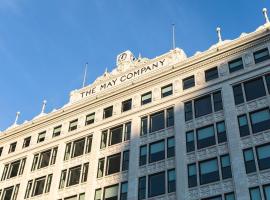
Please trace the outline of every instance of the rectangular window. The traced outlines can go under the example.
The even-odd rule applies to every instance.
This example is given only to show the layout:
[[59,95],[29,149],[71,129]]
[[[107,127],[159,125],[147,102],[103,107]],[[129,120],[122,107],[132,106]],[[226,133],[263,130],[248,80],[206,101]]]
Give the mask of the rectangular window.
[[100,188],[101,189],[96,189],[95,194],[95,200],[101,200],[102,193],[102,189]]
[[39,143],[45,141],[45,137],[46,131],[39,133],[38,136],[37,143]]
[[77,140],[73,142],[72,154],[71,156],[72,158],[80,156],[84,154],[85,140],[85,138],[84,138]]
[[148,117],[146,116],[147,117],[142,117],[141,120],[141,131],[140,135],[146,135],[148,132]]
[[233,60],[228,63],[229,67],[229,71],[230,73],[243,69],[244,67],[242,58],[238,58],[234,60]]
[[86,145],[85,152],[86,154],[91,152],[92,143],[93,137],[93,135],[89,135],[91,136],[87,136],[86,141]]
[[121,184],[120,199],[121,200],[127,200],[128,188],[128,182],[124,182]]
[[113,113],[113,106],[111,106],[106,108],[105,108],[103,112],[103,119],[105,119],[111,117],[112,117]]
[[89,114],[86,116],[85,125],[89,125],[94,123],[95,117],[95,112],[90,114]]
[[81,181],[82,183],[87,181],[88,175],[88,173],[89,163],[85,163],[83,166],[82,174]]
[[51,174],[47,176],[46,186],[45,189],[45,193],[51,192],[50,191],[50,190],[52,179],[52,174]]
[[235,105],[238,105],[244,102],[244,100],[242,88],[241,84],[240,84],[233,86],[233,90],[234,96]]
[[268,89],[269,94],[270,92],[270,74],[269,74],[265,76],[266,82]]
[[249,173],[255,172],[256,170],[256,166],[253,152],[252,148],[247,149],[243,150],[243,152],[245,164],[246,173],[248,174]]
[[56,148],[53,148],[53,150],[51,158],[50,165],[51,165],[55,164],[57,155],[58,147],[54,147]]
[[266,94],[264,83],[262,77],[258,78],[257,78],[244,83],[245,94],[246,96],[246,100],[249,101],[265,96]]
[[147,162],[147,145],[144,145],[140,147],[140,152],[139,165],[141,166],[146,164]]
[[25,148],[29,146],[30,145],[31,137],[30,135],[29,137],[25,138],[23,144],[22,148]]
[[195,115],[196,119],[198,117],[212,113],[212,112],[211,95],[208,95],[204,96],[195,100],[194,103],[195,111]]
[[126,141],[130,140],[131,130],[131,122],[129,122],[125,124],[124,127],[124,141]]
[[219,91],[214,93],[213,94],[214,109],[215,112],[222,110],[223,110],[223,105],[222,100],[221,91]]
[[118,186],[119,188],[118,183],[117,185],[109,186],[104,188],[104,198],[102,199],[107,200],[117,200],[118,198]]
[[5,188],[3,192],[2,199],[3,200],[11,200],[13,192],[14,186],[6,188]]
[[192,103],[190,100],[188,103],[187,101],[184,105],[185,115],[185,121],[189,121],[189,120],[193,119],[193,114]]
[[205,80],[206,82],[212,80],[217,79],[219,76],[218,72],[218,68],[216,67],[209,69],[205,71]]
[[4,167],[3,173],[2,174],[1,181],[5,180],[6,178],[9,166],[9,164],[6,164]]
[[61,189],[65,187],[66,178],[67,174],[67,170],[62,170],[60,178],[59,187],[59,189]]
[[148,197],[154,197],[160,195],[165,194],[165,172],[160,172],[162,173],[152,174],[154,175],[149,175],[148,180]]
[[166,126],[169,127],[174,126],[174,108],[169,108],[168,110],[167,108],[166,117]]
[[189,164],[188,167],[188,186],[189,188],[194,187],[198,186],[197,185],[197,174],[196,165],[195,163],[193,164]]
[[9,153],[10,153],[14,152],[16,148],[17,142],[12,143],[10,144]]
[[21,160],[17,160],[19,161],[16,161],[10,164],[9,173],[7,178],[12,178],[17,176],[18,174]]
[[62,125],[58,125],[60,126],[54,127],[53,132],[53,133],[52,137],[56,137],[60,135],[61,131]]
[[260,192],[260,188],[258,187],[254,187],[249,189],[250,197],[251,200],[262,200],[261,193]]
[[212,197],[201,199],[202,200],[222,200],[222,196],[220,195]]
[[264,49],[259,50],[253,53],[254,59],[256,64],[264,61],[269,59],[270,58],[268,48],[264,48]]
[[79,184],[80,180],[81,169],[81,165],[74,167],[69,169],[69,170],[68,176],[67,187],[70,186],[74,185]]
[[222,178],[223,179],[231,178],[232,177],[231,168],[230,159],[229,155],[224,155],[220,157],[221,162],[221,166]]
[[4,147],[0,147],[0,158],[2,156],[3,148]]
[[169,96],[173,94],[173,88],[172,84],[170,84],[161,88],[161,97],[163,98]]
[[270,167],[270,144],[267,144],[262,146],[256,147],[257,158],[258,160],[259,169],[262,170],[269,169]]
[[32,196],[36,196],[42,194],[43,194],[45,185],[46,176],[38,178],[37,178],[34,183],[33,191]]
[[168,193],[175,192],[176,190],[176,178],[175,169],[171,169],[173,170],[169,170],[168,172],[168,176],[167,178],[168,182],[167,186],[168,184]]
[[117,144],[122,142],[123,132],[123,125],[122,125],[115,127],[111,129],[110,130],[109,145],[112,145]]
[[100,149],[102,149],[106,147],[107,145],[107,140],[108,130],[104,130],[103,132],[102,130],[101,136],[101,140]]
[[122,112],[125,112],[132,109],[132,99],[129,99],[122,102]]
[[239,127],[240,137],[243,137],[249,135],[250,133],[248,122],[248,120],[246,114],[243,115],[239,116],[238,117],[238,123]]
[[76,119],[72,121],[69,123],[69,131],[73,131],[77,129],[78,121],[78,119]]
[[227,141],[226,130],[225,123],[223,120],[222,122],[218,122],[216,125],[217,132],[218,142],[218,143],[222,143]]
[[161,160],[165,159],[165,145],[163,140],[161,141],[160,141],[150,144],[149,149],[149,163],[155,162]]
[[97,178],[98,178],[102,177],[104,172],[105,158],[101,158],[100,160],[99,158],[98,167]]
[[235,200],[235,196],[233,191],[232,193],[228,193],[223,196],[225,196],[225,200]]
[[32,168],[31,166],[31,171],[34,171],[36,169],[38,164],[39,154],[35,154],[33,159]]
[[165,122],[164,115],[164,111],[160,111],[162,112],[153,113],[155,114],[150,115],[150,132],[153,132],[161,130],[165,128]]
[[[14,189],[13,196],[12,200],[16,200],[17,198],[18,193],[20,185],[21,184],[17,184]],[[0,193],[0,195],[1,195],[1,194]]]
[[186,78],[182,80],[183,84],[183,90],[190,88],[195,86],[195,80],[194,75],[191,76]]
[[266,109],[265,109],[257,111],[250,113],[250,117],[252,128],[253,133],[255,133],[260,132],[265,130],[270,129],[270,112],[268,108]]
[[49,166],[51,153],[51,149],[46,151],[45,151],[41,153],[40,154],[39,163],[38,165],[38,169],[43,168]]
[[26,161],[26,158],[23,158],[21,161],[19,172],[19,175],[22,175],[23,173]]
[[122,167],[122,171],[125,171],[129,169],[129,150],[125,151],[123,153]]
[[138,191],[138,200],[146,199],[146,177],[144,176],[145,177],[141,177],[139,178]]
[[33,180],[29,180],[27,184],[26,190],[24,198],[26,199],[30,197],[32,187],[33,183]]
[[191,152],[195,150],[195,144],[194,135],[194,131],[190,131],[186,133],[186,146],[187,152]]
[[70,142],[71,143],[67,143],[66,146],[65,151],[64,160],[68,160],[70,158],[71,148],[72,143]]
[[268,184],[269,185],[264,185],[263,187],[265,198],[266,200],[270,200],[270,185]]
[[107,157],[107,164],[106,175],[114,174],[115,173],[120,172],[121,160],[121,153],[117,153],[119,154],[112,155]]
[[144,105],[149,103],[152,102],[152,92],[147,92],[149,93],[146,93],[142,95],[141,96],[141,105]]
[[213,182],[218,181],[220,180],[219,173],[218,164],[217,159],[210,159],[212,160],[203,161],[199,163],[200,175],[200,183],[201,185]]
[[212,125],[198,129],[197,130],[197,148],[200,149],[210,146],[215,145],[216,143],[215,137],[215,133],[213,125]]
[[167,139],[167,158],[174,157],[175,155],[175,138],[173,137],[171,137]]

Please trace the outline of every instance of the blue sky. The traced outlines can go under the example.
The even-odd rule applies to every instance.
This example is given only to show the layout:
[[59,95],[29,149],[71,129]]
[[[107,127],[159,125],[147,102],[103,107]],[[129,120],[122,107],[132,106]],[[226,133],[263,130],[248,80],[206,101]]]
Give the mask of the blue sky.
[[87,83],[91,83],[104,72],[106,67],[111,71],[115,66],[116,56],[129,48],[137,57],[140,52],[145,57],[151,58],[171,50],[171,24],[176,23],[176,45],[185,51],[189,57],[197,51],[204,51],[217,41],[216,27],[221,26],[223,39],[233,39],[237,37],[243,32],[251,32],[264,23],[264,19],[261,11],[264,6],[270,10],[270,1],[264,0],[221,0],[217,1],[211,0],[49,0],[43,1],[39,0],[0,0],[0,117],[0,130],[3,130],[14,122],[16,112],[21,111],[19,124],[26,120],[30,120],[40,112],[43,99],[48,101],[46,111],[50,112],[53,108],[59,108],[68,102],[70,91],[81,87],[84,63],[88,62],[89,66]]

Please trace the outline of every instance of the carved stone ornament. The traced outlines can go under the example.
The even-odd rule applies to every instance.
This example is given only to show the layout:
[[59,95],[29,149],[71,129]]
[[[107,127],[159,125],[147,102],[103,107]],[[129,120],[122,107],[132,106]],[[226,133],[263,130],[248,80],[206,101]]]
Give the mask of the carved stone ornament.
[[252,54],[248,53],[244,55],[244,61],[246,66],[247,66],[251,65],[253,60],[251,55]]

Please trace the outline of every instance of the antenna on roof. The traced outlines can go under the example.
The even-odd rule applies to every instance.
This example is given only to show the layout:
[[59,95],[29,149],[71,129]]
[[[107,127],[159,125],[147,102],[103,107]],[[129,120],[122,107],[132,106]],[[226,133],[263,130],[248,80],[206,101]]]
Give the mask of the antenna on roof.
[[267,12],[267,8],[263,8],[263,12],[265,19],[266,24],[270,23],[269,22],[269,20]]
[[172,47],[174,50],[176,45],[175,44],[175,24],[172,24]]
[[17,113],[16,111],[16,116],[13,126],[16,126],[17,124],[20,113],[19,110]]
[[86,80],[87,74],[88,63],[86,63],[85,66],[84,76],[83,79],[83,83],[82,87],[85,87]]
[[218,42],[221,43],[222,42],[221,29],[220,27],[217,27],[216,32],[217,30],[218,38]]
[[48,101],[44,100],[42,105],[42,109],[40,114],[44,114],[45,113],[45,109],[47,102]]

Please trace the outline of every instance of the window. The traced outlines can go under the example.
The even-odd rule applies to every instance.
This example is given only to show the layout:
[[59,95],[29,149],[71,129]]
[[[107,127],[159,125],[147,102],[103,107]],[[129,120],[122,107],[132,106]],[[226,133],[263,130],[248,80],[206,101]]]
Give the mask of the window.
[[105,162],[105,158],[101,158],[100,160],[99,158],[98,167],[97,178],[99,178],[103,176]]
[[195,80],[194,75],[191,76],[186,78],[182,80],[183,84],[183,90],[190,88],[195,86]]
[[231,193],[225,194],[225,200],[235,200],[235,196],[233,192]]
[[173,88],[172,84],[170,84],[161,88],[161,97],[163,98],[169,96],[173,94]]
[[132,99],[129,99],[122,102],[122,112],[127,112],[125,111],[131,110],[132,106]]
[[[48,193],[50,190],[52,178],[52,174],[51,174],[46,177],[47,176],[45,176],[35,179],[33,186],[32,196],[35,196],[40,195],[44,193]],[[32,180],[28,181],[26,192],[25,195],[26,199],[27,198],[29,197],[32,186],[32,184],[33,180]]]
[[14,152],[16,148],[17,142],[12,143],[10,144],[9,153],[10,153]]
[[249,189],[250,197],[251,200],[262,200],[261,193],[260,192],[260,188],[258,187],[254,187]]
[[152,197],[164,194],[165,192],[165,172],[161,172],[161,173],[154,174],[149,176],[148,189],[148,197]]
[[243,63],[243,62],[242,58],[238,58],[234,60],[233,60],[228,63],[229,67],[229,71],[230,73],[240,70],[244,68]]
[[33,191],[32,196],[36,196],[42,194],[43,194],[45,185],[46,177],[46,176],[38,178],[35,180]]
[[189,120],[193,119],[193,114],[192,103],[190,100],[188,103],[187,101],[184,105],[185,115],[185,121],[189,121]]
[[86,116],[85,125],[89,125],[94,123],[95,117],[95,113],[90,113],[92,114],[89,114]]
[[176,178],[175,169],[171,169],[173,170],[169,170],[168,173],[167,178],[168,182],[167,186],[168,184],[168,193],[175,192],[176,190]]
[[127,200],[128,187],[128,183],[127,182],[123,182],[121,185],[120,198],[120,200]]
[[196,165],[195,163],[193,164],[189,164],[188,167],[188,184],[189,188],[194,187],[198,186],[197,185],[197,176]]
[[248,174],[249,173],[255,172],[256,170],[256,166],[253,152],[252,148],[247,149],[243,150],[243,152],[245,164],[246,173]]
[[120,171],[121,156],[120,152],[119,154],[111,155],[113,156],[108,156],[107,160],[107,164],[106,175],[108,175],[116,173]]
[[18,174],[21,160],[17,160],[19,161],[16,161],[10,164],[9,172],[8,177],[8,178],[12,178],[17,176]]
[[238,123],[239,127],[240,137],[243,137],[249,135],[250,133],[248,122],[246,114],[239,116],[238,117]]
[[146,135],[148,132],[148,118],[146,117],[142,117],[141,120],[141,133],[139,134],[143,135]]
[[204,200],[222,200],[222,196],[220,195],[212,197],[201,199]]
[[161,130],[165,128],[165,122],[164,115],[164,111],[160,111],[162,112],[155,113],[150,116],[150,132],[153,132]]
[[194,103],[195,111],[195,115],[196,119],[198,117],[212,113],[212,112],[211,95],[207,95],[205,96],[195,100]]
[[52,179],[52,174],[51,174],[49,175],[48,175],[46,183],[45,192],[46,193],[50,192],[50,190]]
[[266,200],[270,200],[270,185],[268,184],[269,185],[265,185],[263,186],[264,194]]
[[140,152],[139,165],[141,166],[146,164],[147,162],[147,145],[144,145],[140,147]]
[[214,145],[216,144],[215,138],[215,134],[213,125],[205,127],[198,129],[197,130],[197,148],[199,149]]
[[126,141],[130,140],[131,130],[131,122],[129,122],[125,124],[124,131],[124,141]]
[[0,158],[1,156],[3,151],[3,147],[0,147]]
[[24,199],[26,199],[30,197],[31,190],[33,182],[33,180],[29,180],[31,181],[28,181],[25,194]]
[[205,80],[206,82],[212,80],[217,79],[219,76],[217,67],[215,67],[210,69],[209,69],[205,71]]
[[203,161],[199,163],[200,175],[200,183],[201,185],[217,181],[220,179],[219,176],[218,163],[216,157],[215,159],[207,160],[208,161]]
[[270,92],[270,74],[269,74],[265,76],[266,82],[268,89],[269,94]]
[[87,136],[86,140],[86,144],[85,153],[90,153],[91,151],[93,136],[94,135],[89,135],[91,136]]
[[259,168],[260,170],[269,169],[270,167],[270,144],[266,144],[268,145],[264,145],[262,146],[256,147],[256,150],[258,162]]
[[152,100],[152,92],[147,92],[149,93],[146,93],[142,95],[141,96],[141,105],[144,105],[150,103]]
[[51,153],[51,150],[47,150],[49,151],[42,152],[40,155],[39,163],[38,168],[41,168],[49,166]]
[[87,181],[88,175],[88,173],[89,163],[85,163],[83,166],[82,175],[81,181],[82,183]]
[[259,50],[253,53],[254,59],[256,64],[264,61],[269,59],[270,58],[268,48],[264,48],[264,49]]
[[122,142],[123,126],[122,124],[121,126],[115,127],[111,129],[110,128],[110,132],[109,145],[112,145],[117,144]]
[[246,98],[247,101],[250,101],[266,95],[264,84],[262,77],[258,78],[257,78],[244,83],[244,86]]
[[46,131],[39,133],[38,136],[37,143],[39,143],[45,141],[45,137]]
[[226,130],[225,123],[223,120],[222,122],[218,122],[216,125],[217,133],[218,143],[222,143],[227,141]]
[[168,138],[167,141],[167,158],[174,157],[175,155],[175,141],[174,137],[170,137],[172,138]]
[[223,110],[223,105],[222,100],[221,91],[219,91],[214,93],[213,94],[214,109],[215,112],[222,110]]
[[118,200],[118,186],[119,188],[118,183],[117,185],[109,186],[105,188],[104,189],[104,198],[102,199],[107,200]]
[[144,176],[145,177],[141,177],[139,178],[138,191],[138,200],[141,200],[146,198],[146,177]]
[[76,119],[72,121],[69,123],[69,131],[73,131],[77,129],[78,121],[78,119]]
[[44,151],[40,153],[34,155],[31,171],[37,170],[36,169],[36,168],[41,169],[39,168],[47,167],[47,166],[55,164],[57,153],[58,148],[56,146],[55,148]]
[[190,131],[186,133],[186,146],[187,152],[191,152],[195,150],[195,144],[194,135],[194,131]]
[[[4,189],[3,192],[1,200],[15,200],[17,199],[18,191],[20,186],[18,183],[17,185],[9,187]],[[2,189],[1,191],[0,189],[0,197],[1,195]]]
[[102,193],[102,189],[96,189],[95,194],[95,199],[93,200],[101,200]]
[[62,170],[60,178],[59,187],[59,189],[61,189],[65,187],[66,178],[67,174],[67,170]]
[[231,168],[230,159],[229,155],[225,155],[220,157],[221,162],[221,166],[222,178],[223,179],[231,178],[232,177]]
[[106,147],[107,143],[107,138],[108,130],[104,130],[103,132],[102,130],[101,138],[101,142],[100,149],[102,149]]
[[67,187],[70,186],[74,185],[79,184],[81,171],[81,165],[74,167],[69,169],[68,179],[67,183]]
[[124,151],[123,154],[122,169],[122,171],[128,170],[129,168],[129,151],[127,150],[128,151]]
[[77,140],[73,142],[72,156],[71,156],[72,158],[75,157],[79,156],[84,154],[85,140],[85,138],[83,138],[78,140]]
[[169,108],[167,109],[166,122],[167,123],[166,126],[169,127],[174,126],[174,108]]
[[161,141],[150,144],[149,149],[150,149],[149,154],[149,161],[150,163],[165,159],[165,145],[163,140]]
[[52,137],[56,137],[60,135],[61,131],[62,125],[58,125],[60,126],[54,127],[53,132],[53,133]]
[[244,102],[243,92],[242,89],[241,84],[240,84],[233,86],[233,90],[234,96],[235,105],[238,105]]
[[23,143],[23,147],[21,148],[25,148],[28,147],[30,145],[31,137],[30,135],[29,137],[25,138]]
[[260,132],[265,130],[270,129],[270,112],[268,107],[267,109],[265,109],[257,111],[250,113],[250,117],[252,128],[253,133],[255,133]]

